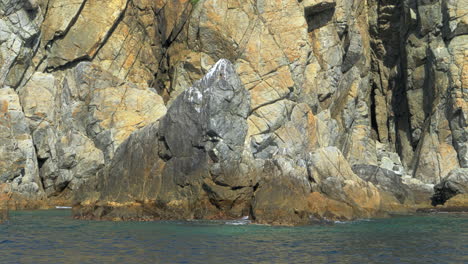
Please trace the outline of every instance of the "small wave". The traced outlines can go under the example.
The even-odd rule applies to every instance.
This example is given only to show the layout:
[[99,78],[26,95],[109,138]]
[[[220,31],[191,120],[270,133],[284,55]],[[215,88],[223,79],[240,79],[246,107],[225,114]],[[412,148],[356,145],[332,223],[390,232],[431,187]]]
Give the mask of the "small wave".
[[55,206],[56,209],[64,209],[65,210],[72,209],[72,207],[66,206]]
[[233,220],[229,221],[226,221],[225,224],[228,225],[247,225],[251,223],[251,221],[247,220]]
[[336,224],[345,224],[350,222],[342,221],[337,221],[339,220],[333,222]]
[[374,220],[371,219],[356,219],[358,220],[348,221],[341,221],[337,220],[333,222],[336,224],[349,224],[353,223],[366,222],[370,222]]

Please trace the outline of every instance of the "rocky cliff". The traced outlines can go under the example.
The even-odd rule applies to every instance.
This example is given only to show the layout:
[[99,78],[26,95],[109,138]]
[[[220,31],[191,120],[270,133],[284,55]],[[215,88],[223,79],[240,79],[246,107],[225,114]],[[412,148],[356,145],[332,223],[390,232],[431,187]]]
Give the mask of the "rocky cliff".
[[2,0],[0,5],[0,179],[2,188],[19,208],[74,202],[76,216],[87,218],[125,219],[236,218],[248,216],[260,223],[287,224],[309,223],[315,219],[351,219],[411,211],[437,204],[456,208],[468,206],[466,183],[468,166],[468,1],[464,0],[197,0]]

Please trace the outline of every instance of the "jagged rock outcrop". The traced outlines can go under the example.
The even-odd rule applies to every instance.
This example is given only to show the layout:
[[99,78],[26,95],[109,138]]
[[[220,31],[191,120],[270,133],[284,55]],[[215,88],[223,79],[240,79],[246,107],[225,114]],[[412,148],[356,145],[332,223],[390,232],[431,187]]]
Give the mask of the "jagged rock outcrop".
[[[248,214],[259,222],[280,223],[306,223],[312,218],[338,218],[369,217],[383,212],[409,210],[429,204],[435,186],[448,176],[468,166],[467,72],[467,1],[385,0],[247,0],[155,0],[7,0],[0,3],[0,65],[1,145],[0,180],[17,193],[46,200],[57,196],[69,202],[73,195],[85,205],[85,201],[103,206],[90,212],[99,216],[142,215],[165,217],[236,217]],[[228,76],[206,76],[215,65],[228,65]],[[230,86],[241,92],[227,101],[219,100],[231,96],[221,88]],[[113,206],[113,202],[125,205],[126,211]],[[209,86],[220,93],[211,95]],[[177,208],[172,215],[167,208]]]
[[[123,206],[140,201],[152,210],[146,216],[162,218],[210,218],[223,214],[227,217],[240,217],[249,213],[248,202],[251,198],[256,181],[247,157],[243,157],[244,140],[247,134],[247,117],[250,111],[250,95],[244,88],[231,63],[226,60],[220,60],[204,78],[182,93],[173,103],[164,117],[159,121],[132,134],[128,140],[120,146],[113,160],[104,173],[102,182],[97,190],[101,194],[97,201],[109,206],[114,203]],[[111,211],[109,216],[119,216]]]
[[[346,219],[374,216],[380,210],[380,196],[376,187],[371,183],[362,180],[354,174],[341,152],[334,147],[316,149],[319,145],[315,128],[315,120],[307,105],[296,104],[291,117],[298,117],[285,126],[283,136],[282,154],[256,158],[246,139],[248,127],[247,118],[250,112],[251,98],[228,60],[219,60],[205,77],[179,95],[170,106],[167,113],[161,120],[132,134],[128,140],[121,145],[110,165],[106,168],[94,188],[97,194],[86,197],[86,188],[82,189],[81,202],[75,209],[75,215],[82,217],[122,218],[238,218],[247,215],[259,222],[285,224],[310,222],[310,216]],[[316,208],[317,204],[310,197],[314,191],[322,198],[340,208],[346,208],[346,213],[326,207]],[[300,138],[303,133],[312,136]],[[310,153],[314,148],[318,151]]]
[[166,110],[161,97],[154,91],[142,88],[130,83],[126,83],[98,67],[86,62],[83,62],[61,76],[48,73],[35,73],[26,85],[18,89],[20,100],[23,106],[25,118],[33,139],[39,163],[39,171],[45,193],[49,195],[58,195],[66,189],[75,190],[80,184],[96,174],[113,155],[115,150],[133,131],[154,121],[165,114]]

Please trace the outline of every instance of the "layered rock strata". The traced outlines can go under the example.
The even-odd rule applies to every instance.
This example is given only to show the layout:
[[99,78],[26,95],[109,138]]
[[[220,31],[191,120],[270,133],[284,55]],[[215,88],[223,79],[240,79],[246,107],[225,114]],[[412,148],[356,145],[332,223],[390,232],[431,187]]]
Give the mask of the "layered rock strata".
[[317,218],[347,219],[376,216],[388,212],[402,212],[429,205],[436,185],[433,201],[458,199],[463,194],[452,190],[453,175],[462,175],[468,164],[467,121],[467,1],[385,0],[247,0],[154,1],[140,0],[4,0],[0,4],[0,180],[19,197],[33,200],[70,202],[73,196],[80,205],[79,215],[96,217],[213,218],[250,216],[263,223],[305,223]]

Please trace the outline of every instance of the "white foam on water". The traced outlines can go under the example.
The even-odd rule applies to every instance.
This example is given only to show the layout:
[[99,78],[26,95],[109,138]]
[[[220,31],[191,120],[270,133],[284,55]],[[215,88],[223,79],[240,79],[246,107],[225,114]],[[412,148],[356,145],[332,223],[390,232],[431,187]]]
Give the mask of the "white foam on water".
[[72,207],[66,206],[55,206],[56,209],[72,209]]
[[371,219],[356,219],[358,220],[348,221],[338,221],[340,220],[332,221],[336,224],[348,224],[353,223],[366,222],[370,222],[374,220]]
[[251,221],[247,220],[234,220],[230,221],[226,221],[225,224],[228,225],[247,225],[251,223]]

